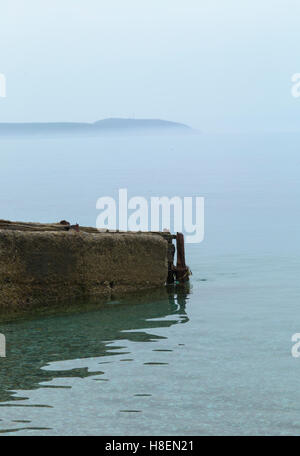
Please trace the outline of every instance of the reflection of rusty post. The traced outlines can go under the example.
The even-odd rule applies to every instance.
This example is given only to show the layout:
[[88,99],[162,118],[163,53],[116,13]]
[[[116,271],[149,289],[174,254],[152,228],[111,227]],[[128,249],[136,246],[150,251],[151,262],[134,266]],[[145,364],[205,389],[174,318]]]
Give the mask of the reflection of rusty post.
[[189,280],[189,268],[186,266],[185,259],[184,237],[182,233],[177,233],[176,239],[177,249],[177,257],[176,274],[176,278],[178,282],[185,282]]

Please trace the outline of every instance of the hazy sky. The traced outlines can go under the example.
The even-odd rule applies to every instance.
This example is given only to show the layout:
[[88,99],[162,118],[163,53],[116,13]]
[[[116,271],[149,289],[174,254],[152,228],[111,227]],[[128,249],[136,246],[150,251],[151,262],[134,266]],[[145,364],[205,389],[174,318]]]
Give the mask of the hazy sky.
[[286,130],[300,129],[300,98],[296,99],[291,96],[291,75],[300,72],[300,25],[300,0],[77,0],[1,0],[0,15],[0,73],[5,73],[7,80],[7,99],[0,98],[0,121],[90,121],[106,117],[127,117],[160,118],[184,122],[205,131]]

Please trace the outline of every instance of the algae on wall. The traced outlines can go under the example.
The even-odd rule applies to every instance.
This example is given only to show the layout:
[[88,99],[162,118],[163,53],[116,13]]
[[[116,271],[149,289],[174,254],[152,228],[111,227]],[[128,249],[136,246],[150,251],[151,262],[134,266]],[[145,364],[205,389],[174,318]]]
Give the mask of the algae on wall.
[[120,295],[128,291],[132,291],[160,287],[165,284],[168,270],[167,259],[167,241],[161,235],[137,233],[91,233],[70,231],[64,232],[28,232],[8,230],[0,230],[0,309],[22,309],[68,298],[97,295],[102,296]]

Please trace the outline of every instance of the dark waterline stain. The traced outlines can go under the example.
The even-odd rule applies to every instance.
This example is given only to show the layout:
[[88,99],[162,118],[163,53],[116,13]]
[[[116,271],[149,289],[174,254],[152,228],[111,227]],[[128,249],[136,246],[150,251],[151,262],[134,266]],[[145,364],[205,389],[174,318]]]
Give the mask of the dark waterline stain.
[[120,410],[120,412],[125,413],[140,413],[143,411],[139,410]]
[[47,430],[52,430],[52,428],[42,427],[26,427],[22,428],[8,429],[0,430],[1,435],[2,434],[14,432],[17,432],[25,430],[34,430],[38,431]]
[[29,423],[32,421],[28,420],[12,420],[12,422],[19,423]]
[[154,349],[151,351],[158,352],[173,352],[173,350],[169,349]]
[[53,408],[53,406],[47,405],[38,405],[40,404],[35,405],[19,404],[1,404],[0,402],[0,407],[21,407],[38,408]]
[[73,388],[71,386],[63,385],[40,385],[41,388],[59,389],[69,389]]
[[167,365],[170,363],[158,362],[146,362],[142,364],[146,365]]

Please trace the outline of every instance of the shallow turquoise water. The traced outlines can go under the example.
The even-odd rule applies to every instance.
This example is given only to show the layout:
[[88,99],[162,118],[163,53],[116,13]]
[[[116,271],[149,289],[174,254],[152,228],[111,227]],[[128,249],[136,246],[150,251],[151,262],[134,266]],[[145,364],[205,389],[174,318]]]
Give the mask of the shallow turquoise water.
[[69,140],[1,141],[0,200],[2,218],[50,221],[65,218],[74,222],[94,224],[96,216],[95,202],[98,197],[108,195],[125,186],[132,195],[206,196],[206,236],[203,244],[187,246],[187,260],[193,272],[190,290],[164,290],[119,302],[114,301],[88,311],[39,317],[0,324],[0,330],[7,338],[7,358],[0,358],[0,433],[23,435],[79,435],[222,435],[235,434],[258,435],[300,434],[300,395],[298,385],[300,361],[291,356],[291,335],[300,331],[299,298],[300,294],[299,273],[300,262],[298,237],[299,221],[299,136],[237,136],[169,138],[124,138],[73,142]]

